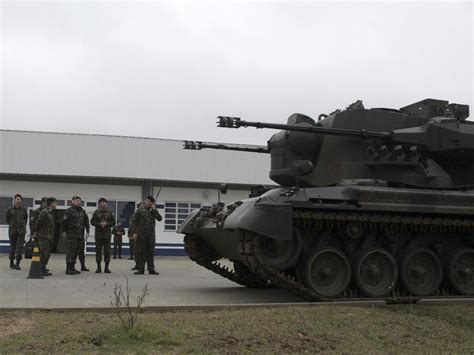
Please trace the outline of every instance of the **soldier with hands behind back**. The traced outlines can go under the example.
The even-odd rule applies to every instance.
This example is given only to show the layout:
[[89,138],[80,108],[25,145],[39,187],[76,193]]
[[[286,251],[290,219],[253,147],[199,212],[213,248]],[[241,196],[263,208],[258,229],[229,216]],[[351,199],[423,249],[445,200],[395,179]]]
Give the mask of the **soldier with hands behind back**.
[[[8,209],[6,213],[6,221],[9,226],[9,230],[10,252],[9,250],[10,268],[13,269],[20,270],[20,262],[22,258],[23,247],[25,240],[27,222],[28,218],[26,209],[22,205],[22,197],[19,193],[14,196],[14,205]],[[16,258],[16,264],[13,263]]]
[[114,257],[112,258],[116,259],[117,255],[117,250],[118,248],[119,259],[122,259],[122,242],[123,242],[122,238],[125,233],[125,231],[122,225],[121,221],[118,221],[116,225],[112,228],[112,233],[114,236]]
[[115,218],[112,212],[107,208],[108,204],[106,199],[102,197],[99,200],[99,208],[92,214],[91,223],[95,228],[96,257],[97,267],[96,273],[101,273],[102,271],[101,267],[102,255],[104,256],[105,265],[104,270],[105,273],[110,273],[109,265],[110,261],[111,235],[111,229],[115,224]]

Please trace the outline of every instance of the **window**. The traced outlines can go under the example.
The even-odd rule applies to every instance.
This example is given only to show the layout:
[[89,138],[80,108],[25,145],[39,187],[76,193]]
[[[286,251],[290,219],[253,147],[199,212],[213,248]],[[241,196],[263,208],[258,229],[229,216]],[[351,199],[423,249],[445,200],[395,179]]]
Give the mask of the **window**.
[[57,199],[57,206],[64,206],[66,205],[66,201],[62,199]]
[[131,218],[135,211],[135,201],[108,201],[108,207],[112,212],[116,218],[116,222],[121,221],[123,228],[129,228],[129,222]]
[[11,197],[0,197],[0,223],[1,225],[5,225],[7,224],[6,219],[6,212],[13,202],[13,198]]
[[97,202],[87,202],[86,206],[89,207],[97,207]]
[[173,202],[166,202],[164,206],[165,211],[164,222],[165,222],[164,229],[166,231],[170,231],[174,232],[184,221],[192,210],[201,208],[201,203]]
[[[13,197],[0,197],[0,225],[5,225],[7,224],[6,219],[6,212],[13,204]],[[33,207],[33,198],[23,198],[22,202],[22,206],[27,209],[31,207]]]
[[[72,200],[67,200],[67,206],[72,206]],[[81,200],[81,205],[83,208],[85,204],[84,200]]]

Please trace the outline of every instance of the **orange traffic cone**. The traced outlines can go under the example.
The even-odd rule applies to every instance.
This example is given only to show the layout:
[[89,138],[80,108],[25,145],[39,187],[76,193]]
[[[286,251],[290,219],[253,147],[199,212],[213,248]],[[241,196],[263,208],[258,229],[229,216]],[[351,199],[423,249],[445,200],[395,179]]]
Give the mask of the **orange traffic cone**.
[[26,279],[43,279],[41,268],[40,257],[39,247],[35,246],[33,249],[33,254],[30,268],[29,275]]

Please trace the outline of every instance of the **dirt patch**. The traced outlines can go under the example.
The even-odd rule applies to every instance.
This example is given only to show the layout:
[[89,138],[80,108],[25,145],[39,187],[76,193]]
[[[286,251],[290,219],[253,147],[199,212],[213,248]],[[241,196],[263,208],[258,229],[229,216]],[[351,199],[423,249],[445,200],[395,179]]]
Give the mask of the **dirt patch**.
[[33,323],[31,319],[27,317],[23,316],[5,315],[5,314],[1,316],[0,325],[0,339],[7,338],[10,336],[23,333],[28,331],[33,328]]

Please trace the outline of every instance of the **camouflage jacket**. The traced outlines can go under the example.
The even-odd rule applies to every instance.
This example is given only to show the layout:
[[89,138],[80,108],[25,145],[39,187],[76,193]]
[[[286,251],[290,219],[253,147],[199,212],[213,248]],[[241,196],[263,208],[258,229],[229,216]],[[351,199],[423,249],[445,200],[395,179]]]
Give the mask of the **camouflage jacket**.
[[64,229],[67,235],[67,239],[83,239],[85,230],[88,234],[90,227],[89,223],[89,219],[84,209],[80,206],[71,206],[65,211],[63,223]]
[[123,236],[125,234],[125,230],[124,229],[122,226],[114,226],[112,229],[112,234],[115,236]]
[[[110,210],[106,209],[106,210],[97,209],[93,214],[91,219],[91,223],[95,228],[95,239],[102,238],[111,238],[111,227],[115,225],[115,218],[113,214]],[[107,222],[104,228],[99,224],[103,221]]]
[[129,223],[128,237],[131,238],[135,232],[136,222],[136,216],[139,210],[143,208],[141,207],[139,207],[132,216]]
[[161,221],[163,217],[159,214],[158,210],[154,209],[141,208],[136,211],[134,216],[133,233],[136,233],[139,237],[144,236],[155,236],[155,226],[156,220]]
[[43,207],[40,207],[36,209],[32,211],[31,210],[30,219],[30,231],[31,235],[34,235],[35,233],[35,228],[36,222],[38,218],[40,213],[43,209]]
[[26,234],[26,227],[28,218],[27,215],[27,211],[23,206],[18,207],[12,206],[7,210],[6,215],[6,220],[9,227],[9,233],[14,234]]
[[54,216],[51,209],[45,208],[41,210],[41,211],[36,221],[35,226],[36,238],[41,239],[45,239],[53,241],[54,239],[54,235],[55,223]]

